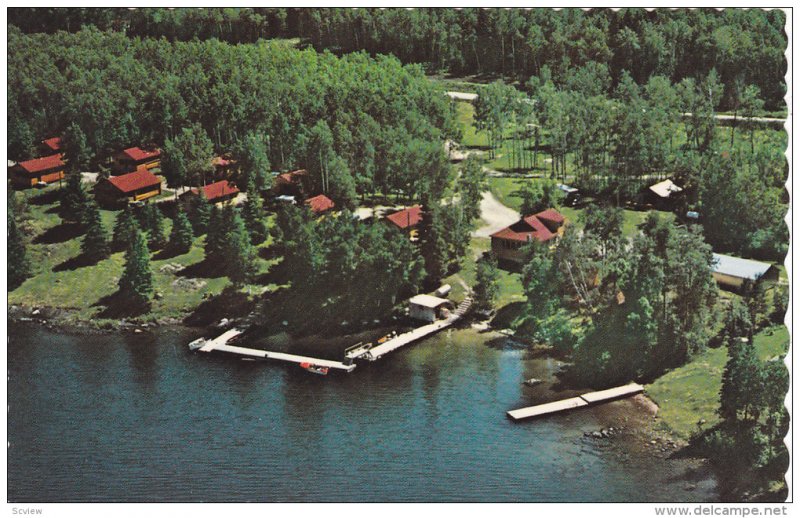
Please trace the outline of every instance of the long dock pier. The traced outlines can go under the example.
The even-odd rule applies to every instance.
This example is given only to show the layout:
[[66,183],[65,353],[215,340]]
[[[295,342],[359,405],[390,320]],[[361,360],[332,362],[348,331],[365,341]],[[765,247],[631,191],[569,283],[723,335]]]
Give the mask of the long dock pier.
[[225,352],[253,358],[281,361],[299,364],[307,363],[319,367],[324,367],[342,370],[346,372],[352,372],[357,366],[353,364],[347,364],[336,361],[277,352],[242,347],[228,344],[229,341],[240,335],[242,331],[234,328],[213,339],[193,342],[196,346],[192,349],[207,353],[215,351]]
[[544,404],[513,410],[507,412],[508,417],[514,420],[520,420],[563,412],[576,408],[580,408],[595,404],[606,402],[640,393],[644,390],[644,386],[634,383],[605,390],[587,393],[580,396]]
[[468,297],[463,300],[452,314],[448,318],[422,326],[406,333],[401,334],[375,346],[363,345],[359,344],[349,349],[345,353],[345,357],[348,361],[352,361],[356,359],[364,359],[370,361],[376,361],[384,355],[435,333],[452,325],[460,319],[469,309],[472,303],[472,299]]

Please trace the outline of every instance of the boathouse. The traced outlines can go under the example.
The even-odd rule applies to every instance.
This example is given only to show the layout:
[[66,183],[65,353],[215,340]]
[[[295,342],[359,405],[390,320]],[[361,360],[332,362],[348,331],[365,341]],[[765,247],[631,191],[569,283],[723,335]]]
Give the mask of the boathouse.
[[160,159],[161,153],[160,149],[154,147],[146,149],[138,147],[130,147],[118,153],[114,156],[114,170],[120,173],[134,172],[143,168],[149,170],[160,166]]
[[61,153],[34,159],[21,162],[11,167],[9,171],[11,177],[12,183],[18,187],[28,187],[51,183],[64,178],[65,163],[63,161]]
[[714,262],[712,268],[712,274],[717,283],[722,287],[736,291],[740,290],[746,281],[755,283],[765,281],[777,281],[779,276],[778,271],[772,264],[715,253],[713,255]]
[[420,294],[409,299],[409,316],[414,319],[432,323],[441,318],[446,318],[449,314],[449,309],[453,308],[450,300],[424,294]]
[[335,206],[334,202],[329,198],[323,194],[321,194],[308,199],[304,203],[311,211],[315,215],[320,215],[328,211],[332,210]]
[[529,243],[536,241],[543,243],[554,239],[562,233],[565,220],[564,216],[554,209],[547,209],[536,214],[524,217],[515,223],[491,235],[492,250],[498,260],[520,265],[524,262],[523,248]]
[[96,188],[96,196],[99,203],[109,206],[119,206],[129,202],[145,200],[161,194],[161,180],[147,169],[143,168],[134,172],[108,178],[99,182]]

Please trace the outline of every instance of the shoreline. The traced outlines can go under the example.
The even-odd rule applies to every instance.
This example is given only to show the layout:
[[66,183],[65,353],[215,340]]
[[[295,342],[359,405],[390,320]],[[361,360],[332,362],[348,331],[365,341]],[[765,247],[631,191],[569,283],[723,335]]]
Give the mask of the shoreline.
[[[713,491],[715,498],[719,498],[720,491],[717,478],[709,459],[686,455],[688,443],[659,425],[658,405],[644,393],[576,411],[591,413],[600,428],[588,429],[584,426],[575,426],[580,440],[588,442],[616,457],[622,463],[646,464],[655,460],[662,461],[660,471],[674,480],[683,480],[683,491]],[[30,315],[33,309],[19,306],[8,306],[9,320],[13,323],[36,327],[43,326],[50,330],[62,329],[75,334],[107,335],[116,334],[149,333],[171,329],[180,329],[198,331],[203,328],[186,325],[176,319],[165,319],[155,324],[124,322],[112,328],[94,326],[84,321],[67,321],[68,316],[61,310],[50,308],[39,308],[38,315]],[[313,337],[305,337],[296,341],[295,346],[304,349],[317,342]],[[547,386],[547,397],[558,398],[560,391]],[[328,345],[349,340],[343,335],[328,342]],[[501,338],[510,339],[497,330],[484,331]],[[532,361],[551,361],[552,357],[537,355]]]

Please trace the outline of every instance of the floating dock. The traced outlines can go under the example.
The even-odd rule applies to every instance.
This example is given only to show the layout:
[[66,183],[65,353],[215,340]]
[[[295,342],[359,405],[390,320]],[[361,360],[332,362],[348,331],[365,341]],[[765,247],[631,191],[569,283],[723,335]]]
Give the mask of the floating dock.
[[573,409],[610,401],[616,399],[629,396],[640,393],[644,390],[644,387],[636,383],[632,383],[627,385],[600,391],[587,393],[580,396],[549,403],[508,411],[507,415],[514,420],[518,420],[558,413]]

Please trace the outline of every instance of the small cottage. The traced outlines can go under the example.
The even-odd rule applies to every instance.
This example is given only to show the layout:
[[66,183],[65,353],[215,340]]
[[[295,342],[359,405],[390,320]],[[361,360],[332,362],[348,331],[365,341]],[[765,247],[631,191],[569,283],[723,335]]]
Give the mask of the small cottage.
[[675,184],[669,179],[657,183],[649,187],[645,194],[645,198],[646,202],[656,208],[663,210],[672,210],[675,206],[676,201],[678,200],[683,189]]
[[513,224],[491,235],[492,250],[499,261],[506,261],[520,266],[524,260],[523,248],[529,243],[535,240],[542,243],[547,242],[557,237],[563,232],[562,228],[566,220],[556,209],[547,209],[536,214],[525,217]]
[[59,153],[63,152],[63,143],[61,137],[52,137],[44,140],[40,143],[39,148],[41,152],[47,155],[51,155],[55,153]]
[[308,199],[304,202],[306,206],[310,209],[312,213],[316,215],[320,215],[328,211],[332,210],[335,206],[334,202],[329,198],[322,194],[321,194]]
[[276,177],[273,188],[275,195],[282,195],[303,197],[304,193],[308,191],[309,176],[306,170],[301,169],[280,174]]
[[[222,204],[233,200],[239,195],[240,191],[234,184],[227,180],[221,180],[202,187],[202,191],[205,197],[210,203],[217,204]],[[190,192],[192,195],[197,196],[200,191],[194,187]]]
[[61,153],[48,156],[34,159],[21,162],[10,167],[9,172],[12,183],[18,187],[29,187],[51,183],[64,178],[65,165]]
[[96,196],[99,203],[110,206],[118,206],[130,202],[145,200],[161,194],[161,180],[147,169],[142,168],[134,172],[101,180],[96,187]]
[[160,167],[160,159],[161,151],[157,148],[153,148],[143,149],[139,147],[131,147],[120,152],[114,156],[114,162],[113,167],[116,172],[121,173],[125,173],[134,172],[140,169],[145,169],[149,170]]
[[712,269],[712,274],[714,278],[721,287],[736,291],[740,291],[745,282],[749,281],[754,283],[766,281],[777,281],[779,276],[778,271],[772,264],[715,253],[713,254],[714,262]]

